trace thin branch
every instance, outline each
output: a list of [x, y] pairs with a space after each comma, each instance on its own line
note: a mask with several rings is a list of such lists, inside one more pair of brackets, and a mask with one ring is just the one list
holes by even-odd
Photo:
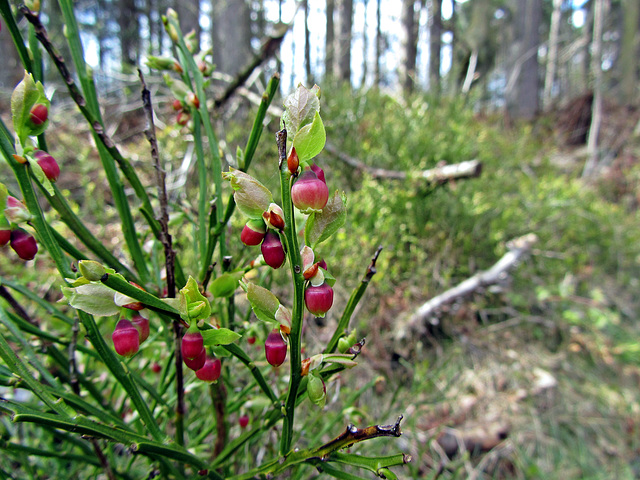
[[0, 285], [0, 297], [4, 298], [19, 316], [32, 325], [40, 329], [40, 326], [36, 320], [32, 318], [20, 304], [3, 285]]
[[481, 175], [482, 164], [477, 160], [469, 160], [457, 164], [445, 165], [434, 168], [421, 171], [411, 172], [391, 170], [369, 166], [360, 160], [350, 156], [331, 144], [325, 144], [325, 150], [341, 161], [352, 167], [365, 172], [375, 178], [403, 180], [408, 179], [421, 179], [428, 183], [443, 184], [450, 180], [465, 178], [474, 178]]
[[214, 104], [216, 108], [222, 107], [240, 87], [242, 87], [254, 70], [255, 70], [266, 61], [275, 55], [279, 49], [286, 34], [293, 25], [293, 22], [277, 31], [275, 35], [271, 36], [264, 42], [260, 51], [250, 62], [232, 81], [221, 96], [215, 100]]
[[217, 434], [213, 450], [213, 457], [215, 458], [221, 453], [228, 442], [228, 431], [226, 417], [226, 408], [227, 390], [222, 380], [210, 386], [210, 393], [214, 409], [216, 421], [216, 430]]
[[529, 252], [538, 239], [535, 234], [531, 233], [511, 241], [509, 245], [510, 250], [488, 270], [480, 272], [456, 286], [433, 298], [419, 307], [404, 326], [397, 331], [396, 338], [401, 339], [408, 338], [423, 331], [427, 322], [436, 326], [439, 322], [440, 309], [444, 306], [453, 302], [459, 298], [466, 296], [481, 288], [502, 282], [506, 279], [509, 270], [516, 266], [523, 256]]

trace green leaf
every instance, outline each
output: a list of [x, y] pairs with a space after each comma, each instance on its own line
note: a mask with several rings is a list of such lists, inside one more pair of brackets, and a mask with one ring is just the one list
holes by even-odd
[[217, 278], [211, 283], [210, 290], [214, 297], [219, 298], [224, 298], [231, 297], [237, 289], [239, 285], [239, 281], [243, 274], [241, 270], [240, 272], [225, 273]]
[[120, 313], [120, 307], [115, 304], [114, 297], [115, 291], [103, 284], [99, 283], [89, 283], [87, 284], [78, 286], [73, 288], [67, 287], [62, 287], [62, 291], [70, 306], [95, 316], [110, 316]]
[[330, 238], [337, 230], [343, 226], [346, 220], [346, 197], [344, 193], [339, 193], [337, 190], [334, 195], [328, 202], [324, 209], [320, 212], [314, 212], [310, 214], [305, 227], [305, 243], [315, 249], [316, 245]]
[[280, 303], [276, 296], [266, 288], [251, 283], [247, 283], [247, 297], [257, 318], [262, 321], [269, 323], [279, 324], [275, 317], [279, 307]]
[[223, 328], [216, 329], [202, 330], [200, 332], [203, 338], [205, 346], [222, 345], [227, 345], [233, 343], [243, 336], [229, 329]]
[[209, 302], [202, 294], [196, 281], [193, 277], [189, 276], [186, 286], [180, 290], [180, 296], [181, 300], [180, 307], [180, 313], [182, 318], [187, 322], [196, 321], [207, 318], [211, 316], [211, 308]]
[[55, 193], [52, 185], [50, 180], [46, 176], [44, 172], [38, 163], [37, 160], [30, 155], [27, 155], [26, 158], [28, 161], [33, 173], [36, 178], [42, 185], [50, 196], [54, 196]]
[[250, 218], [255, 219], [262, 218], [263, 212], [267, 210], [273, 201], [271, 192], [260, 182], [251, 176], [239, 170], [230, 168], [229, 172], [223, 172], [223, 178], [229, 180], [234, 191], [234, 200], [238, 208], [242, 213]]
[[320, 96], [320, 88], [316, 85], [310, 90], [300, 84], [294, 93], [288, 96], [284, 103], [285, 111], [282, 117], [281, 123], [283, 128], [286, 128], [288, 138], [294, 138], [300, 128], [312, 123], [316, 115], [320, 109], [319, 94]]
[[319, 112], [316, 112], [313, 122], [299, 129], [294, 138], [293, 143], [300, 162], [305, 163], [319, 154], [325, 146], [326, 140], [326, 132], [321, 118]]
[[37, 103], [41, 103], [49, 107], [50, 103], [44, 93], [43, 85], [39, 82], [35, 82], [32, 75], [25, 71], [25, 75], [22, 81], [17, 85], [12, 94], [11, 99], [11, 106], [12, 118], [15, 132], [23, 146], [28, 136], [41, 134], [46, 128], [48, 124], [48, 120], [36, 127], [30, 122], [30, 109]]

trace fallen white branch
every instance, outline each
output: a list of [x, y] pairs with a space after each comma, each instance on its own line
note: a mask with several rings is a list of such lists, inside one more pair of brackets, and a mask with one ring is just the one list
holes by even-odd
[[430, 169], [421, 171], [409, 172], [383, 169], [369, 166], [363, 162], [340, 151], [334, 145], [327, 143], [324, 149], [330, 154], [352, 167], [365, 172], [375, 178], [394, 179], [403, 180], [409, 178], [422, 179], [429, 183], [444, 183], [448, 181], [461, 178], [476, 177], [480, 176], [482, 164], [477, 160], [470, 160], [455, 164], [447, 164]]
[[411, 337], [424, 331], [427, 323], [434, 325], [439, 323], [440, 308], [453, 302], [457, 299], [468, 295], [480, 288], [485, 287], [503, 282], [507, 277], [508, 273], [532, 247], [537, 241], [537, 236], [531, 233], [511, 241], [508, 245], [509, 251], [496, 263], [490, 269], [480, 272], [447, 291], [431, 299], [418, 308], [397, 333], [395, 338], [399, 340]]

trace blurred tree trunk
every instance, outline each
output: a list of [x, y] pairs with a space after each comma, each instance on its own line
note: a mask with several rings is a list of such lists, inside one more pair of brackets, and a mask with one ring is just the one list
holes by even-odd
[[419, 25], [416, 17], [415, 4], [415, 0], [402, 0], [401, 18], [402, 28], [400, 33], [401, 43], [401, 57], [399, 65], [399, 78], [400, 84], [405, 94], [411, 93], [415, 87], [416, 77], [417, 42]]
[[591, 123], [589, 129], [587, 148], [589, 157], [584, 167], [583, 176], [587, 176], [593, 173], [599, 162], [599, 144], [598, 139], [600, 128], [602, 113], [602, 90], [603, 86], [602, 57], [602, 39], [604, 18], [606, 14], [606, 0], [594, 0], [593, 42], [592, 46], [591, 67], [593, 82], [593, 99]]
[[[24, 75], [24, 69], [22, 66], [18, 53], [8, 29], [3, 27], [0, 31], [0, 50], [2, 54], [3, 67], [0, 71], [0, 86], [3, 89], [13, 89], [22, 79]], [[8, 103], [5, 105], [8, 107]]]
[[[149, 33], [148, 40], [149, 44], [148, 49], [148, 53], [152, 55], [158, 55], [160, 46], [158, 33], [159, 27], [158, 23], [154, 16], [154, 12], [157, 10], [156, 5], [154, 0], [145, 0], [145, 6], [144, 15], [146, 16], [146, 20], [149, 27]], [[101, 2], [105, 0], [99, 0]]]
[[547, 58], [543, 99], [543, 106], [544, 110], [548, 110], [551, 106], [553, 95], [554, 85], [556, 77], [556, 72], [558, 52], [559, 34], [560, 29], [561, 11], [563, 0], [553, 0], [553, 10], [551, 16], [549, 38], [547, 52], [548, 50]]
[[638, 75], [639, 64], [638, 59], [640, 55], [640, 3], [636, 0], [623, 0], [622, 6], [623, 10], [623, 30], [620, 56], [621, 72], [621, 90], [622, 102], [631, 103], [637, 98], [638, 92], [638, 83], [640, 79]]
[[118, 5], [118, 18], [122, 71], [126, 73], [130, 72], [137, 66], [139, 57], [140, 49], [138, 14], [134, 0], [119, 0]]
[[588, 0], [583, 6], [586, 10], [586, 19], [583, 27], [583, 43], [584, 45], [582, 59], [582, 72], [581, 76], [583, 83], [580, 90], [585, 91], [590, 88], [589, 82], [591, 63], [591, 46], [593, 39], [593, 27], [594, 19], [593, 0]]
[[430, 37], [429, 75], [429, 89], [435, 97], [440, 95], [441, 85], [440, 73], [441, 61], [442, 37], [442, 0], [431, 0], [431, 14]]
[[200, 48], [201, 35], [200, 16], [200, 0], [177, 0], [174, 7], [179, 17], [180, 24], [182, 31], [186, 34], [192, 31], [195, 31], [195, 52], [198, 52]]
[[367, 31], [368, 29], [367, 13], [368, 7], [368, 0], [363, 0], [364, 8], [363, 40], [362, 61], [362, 75], [360, 83], [360, 87], [364, 87], [366, 83], [366, 79], [368, 74], [368, 48], [369, 44]]
[[377, 0], [376, 7], [376, 24], [375, 47], [375, 62], [374, 83], [376, 87], [379, 87], [381, 83], [381, 68], [382, 46], [383, 41], [381, 27], [381, 0]]
[[338, 15], [339, 33], [336, 46], [338, 73], [338, 78], [342, 81], [347, 82], [351, 82], [351, 44], [352, 34], [353, 12], [353, 0], [338, 0]]
[[334, 71], [335, 53], [334, 14], [335, 4], [334, 0], [326, 0], [326, 25], [325, 48], [325, 78], [330, 78], [334, 77], [335, 69]]
[[511, 117], [530, 120], [539, 112], [539, 66], [538, 61], [539, 35], [542, 13], [542, 0], [518, 0], [514, 35], [516, 56], [511, 66], [510, 85], [507, 89], [507, 108]]
[[305, 74], [305, 78], [307, 85], [311, 85], [313, 82], [313, 78], [311, 66], [310, 49], [311, 49], [310, 42], [310, 34], [308, 21], [309, 19], [309, 0], [303, 0], [304, 14], [304, 54]]
[[234, 76], [247, 64], [252, 55], [251, 42], [251, 9], [245, 0], [215, 0], [212, 5], [212, 31], [213, 61], [218, 71]]

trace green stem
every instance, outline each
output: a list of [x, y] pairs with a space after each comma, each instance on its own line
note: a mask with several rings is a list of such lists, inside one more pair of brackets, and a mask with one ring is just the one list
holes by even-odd
[[296, 401], [300, 382], [302, 378], [301, 365], [301, 337], [304, 308], [304, 278], [302, 272], [302, 264], [298, 242], [292, 201], [291, 197], [290, 174], [288, 170], [286, 159], [286, 130], [282, 129], [276, 135], [279, 153], [279, 163], [282, 205], [285, 221], [285, 228], [281, 235], [285, 242], [294, 287], [291, 331], [289, 335], [290, 353], [290, 367], [291, 371], [288, 392], [285, 406], [283, 428], [280, 446], [281, 455], [287, 454], [291, 448]]
[[0, 13], [4, 19], [8, 30], [11, 35], [22, 63], [28, 72], [33, 73], [33, 69], [32, 62], [19, 29], [12, 14], [10, 5], [8, 0], [0, 0]]
[[367, 270], [360, 283], [352, 293], [337, 327], [332, 337], [328, 343], [324, 353], [331, 353], [335, 351], [340, 337], [345, 334], [354, 311], [365, 292], [373, 276], [376, 272], [375, 264], [383, 246], [379, 246], [373, 257], [370, 265], [368, 266]]

